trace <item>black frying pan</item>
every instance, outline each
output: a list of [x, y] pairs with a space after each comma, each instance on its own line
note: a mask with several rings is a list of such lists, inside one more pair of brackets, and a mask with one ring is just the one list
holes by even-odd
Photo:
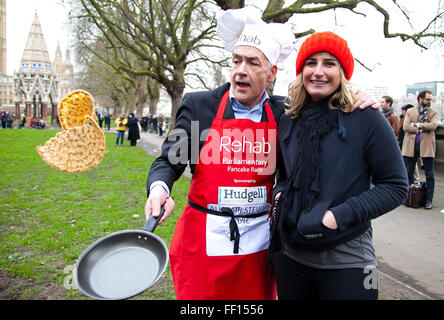
[[127, 230], [115, 232], [96, 241], [87, 248], [79, 257], [74, 270], [74, 281], [81, 292], [95, 299], [127, 299], [143, 292], [155, 283], [161, 277], [168, 263], [168, 248], [161, 238], [152, 233], [158, 222], [165, 212], [162, 207], [159, 217], [155, 218], [151, 216], [145, 224], [142, 230]]

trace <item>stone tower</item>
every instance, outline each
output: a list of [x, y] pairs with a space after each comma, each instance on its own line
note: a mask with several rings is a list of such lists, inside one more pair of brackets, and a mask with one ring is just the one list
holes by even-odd
[[23, 53], [20, 65], [20, 72], [31, 72], [35, 71], [45, 73], [51, 73], [51, 63], [48, 50], [46, 44], [39, 19], [36, 10], [35, 14], [28, 37]]
[[6, 0], [0, 0], [0, 75], [6, 75], [7, 73], [7, 58], [6, 37]]
[[58, 81], [52, 69], [51, 61], [49, 55], [39, 19], [36, 11], [30, 30], [20, 63], [19, 72], [14, 73], [14, 102], [16, 106], [16, 114], [20, 114], [20, 107], [24, 97], [25, 109], [25, 114], [27, 118], [35, 117], [44, 119], [48, 118], [47, 108], [50, 104], [52, 107], [52, 116], [51, 120], [53, 120], [57, 114], [58, 94]]
[[66, 50], [66, 56], [65, 61], [62, 56], [62, 51], [60, 47], [60, 43], [58, 43], [55, 53], [55, 57], [52, 63], [52, 67], [53, 71], [56, 75], [59, 81], [58, 88], [58, 93], [59, 97], [63, 97], [67, 95], [67, 94], [75, 89], [74, 84], [74, 70], [73, 65], [71, 61], [70, 54], [69, 50]]

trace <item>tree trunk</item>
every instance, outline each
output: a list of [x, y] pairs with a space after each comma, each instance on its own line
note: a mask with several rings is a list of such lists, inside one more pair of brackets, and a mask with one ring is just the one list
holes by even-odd
[[137, 79], [136, 96], [136, 113], [139, 118], [141, 118], [143, 115], [143, 109], [146, 101], [145, 94], [145, 89], [143, 85], [144, 82], [143, 79]]
[[152, 79], [148, 77], [147, 80], [148, 99], [149, 103], [149, 113], [155, 115], [153, 114], [157, 114], [157, 109], [158, 103], [160, 99], [160, 88], [159, 90], [160, 85], [157, 81]]
[[181, 104], [183, 96], [184, 86], [179, 87], [178, 85], [173, 91], [170, 95], [172, 101], [171, 114], [171, 119], [169, 125], [169, 129], [170, 129], [174, 128], [176, 116], [178, 110]]
[[153, 115], [156, 114], [157, 114], [157, 109], [159, 100], [159, 96], [150, 96], [148, 97], [149, 109], [149, 113]]
[[178, 110], [182, 101], [184, 89], [185, 89], [185, 80], [184, 76], [185, 70], [185, 64], [180, 64], [174, 69], [173, 80], [170, 87], [166, 89], [172, 100], [171, 114], [171, 118], [169, 126], [170, 129], [174, 128], [176, 116]]
[[115, 118], [121, 114], [122, 113], [122, 109], [121, 104], [118, 98], [114, 99], [114, 115], [113, 115]]

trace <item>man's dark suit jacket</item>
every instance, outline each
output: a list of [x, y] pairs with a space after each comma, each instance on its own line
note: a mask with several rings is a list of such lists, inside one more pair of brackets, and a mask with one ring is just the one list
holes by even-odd
[[[230, 83], [227, 83], [222, 86], [210, 91], [205, 91], [189, 93], [185, 94], [181, 105], [177, 113], [176, 118], [175, 126], [169, 135], [170, 138], [166, 138], [162, 146], [162, 153], [153, 163], [149, 172], [147, 183], [147, 192], [149, 196], [149, 186], [155, 181], [160, 180], [166, 183], [170, 190], [172, 190], [173, 183], [182, 175], [191, 158], [191, 121], [198, 121], [199, 137], [193, 137], [194, 141], [199, 141], [199, 153], [204, 144], [206, 137], [201, 137], [202, 131], [209, 129], [216, 115], [219, 104], [224, 94], [230, 87]], [[279, 96], [270, 96], [269, 103], [273, 113], [276, 123], [284, 112], [284, 103], [285, 97]], [[173, 164], [168, 161], [168, 153], [173, 145], [176, 150], [187, 150], [187, 157], [181, 156], [187, 160], [177, 164]], [[223, 119], [234, 119], [234, 113], [229, 98], [224, 114]], [[190, 163], [191, 174], [193, 174], [195, 169], [196, 164]], [[262, 112], [262, 117], [261, 121], [267, 121], [266, 112]], [[170, 139], [175, 136], [177, 139]], [[186, 132], [186, 138], [183, 137]], [[177, 136], [183, 136], [179, 139]]]

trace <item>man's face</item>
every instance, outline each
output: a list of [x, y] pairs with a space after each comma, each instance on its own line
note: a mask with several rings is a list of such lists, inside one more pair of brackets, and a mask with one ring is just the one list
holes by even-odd
[[230, 75], [231, 89], [236, 99], [245, 107], [250, 109], [260, 102], [266, 87], [267, 82], [272, 82], [276, 78], [277, 66], [268, 67], [268, 61], [264, 54], [259, 50], [253, 47], [247, 46], [238, 46], [233, 51], [232, 58], [231, 77]]
[[432, 95], [430, 93], [426, 93], [426, 94], [423, 100], [420, 96], [419, 99], [419, 103], [424, 107], [430, 107], [431, 105], [432, 99]]
[[381, 104], [381, 108], [382, 110], [386, 110], [390, 108], [390, 103], [385, 100], [387, 99], [383, 98], [382, 98], [380, 102]]

